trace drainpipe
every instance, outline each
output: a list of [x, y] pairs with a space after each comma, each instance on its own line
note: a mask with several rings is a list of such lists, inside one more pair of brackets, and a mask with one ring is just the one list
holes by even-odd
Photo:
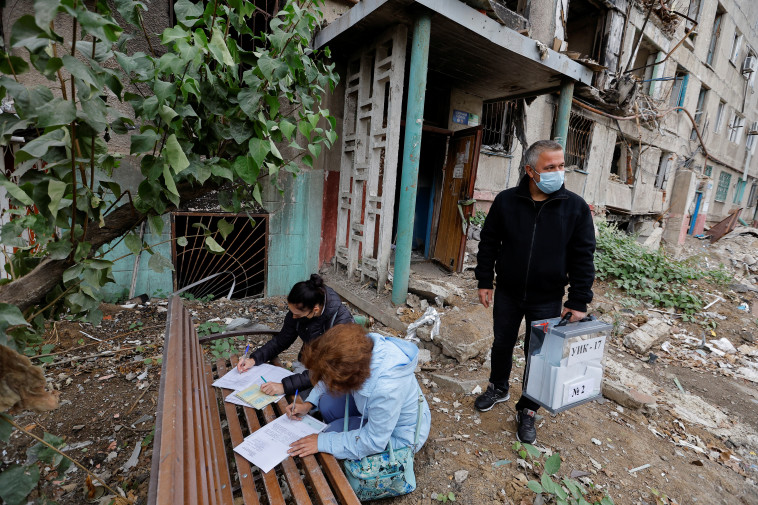
[[410, 268], [412, 241], [419, 169], [419, 164], [428, 63], [431, 21], [431, 15], [425, 11], [415, 20], [412, 43], [404, 140], [402, 169], [398, 213], [392, 296], [392, 302], [397, 305], [405, 303], [407, 298]]
[[562, 82], [561, 87], [556, 122], [554, 140], [558, 141], [565, 149], [568, 131], [570, 114], [574, 87], [574, 81], [567, 79]]

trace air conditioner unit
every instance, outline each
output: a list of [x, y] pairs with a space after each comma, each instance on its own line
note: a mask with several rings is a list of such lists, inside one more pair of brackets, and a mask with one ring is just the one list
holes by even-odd
[[755, 71], [756, 57], [754, 56], [749, 56], [745, 58], [742, 67], [742, 71], [743, 75], [752, 73]]

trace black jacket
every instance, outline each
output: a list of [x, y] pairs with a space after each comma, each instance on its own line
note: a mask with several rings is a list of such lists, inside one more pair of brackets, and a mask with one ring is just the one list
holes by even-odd
[[[339, 296], [333, 289], [325, 285], [325, 295], [324, 308], [320, 315], [312, 318], [294, 318], [292, 313], [288, 311], [281, 330], [270, 341], [249, 355], [254, 359], [256, 364], [266, 363], [288, 348], [300, 337], [305, 345], [319, 337], [334, 325], [355, 322], [349, 310], [343, 305]], [[282, 382], [285, 394], [294, 394], [296, 390], [304, 390], [312, 387], [307, 369], [305, 372], [285, 377]]]
[[504, 290], [509, 296], [528, 303], [542, 303], [564, 298], [566, 284], [570, 284], [565, 307], [582, 312], [587, 312], [587, 305], [593, 298], [595, 234], [589, 205], [579, 196], [562, 187], [543, 202], [533, 202], [529, 190], [529, 176], [524, 176], [517, 187], [500, 192], [494, 200], [481, 232], [475, 275], [480, 289], [492, 289], [495, 269], [497, 276], [497, 288]]

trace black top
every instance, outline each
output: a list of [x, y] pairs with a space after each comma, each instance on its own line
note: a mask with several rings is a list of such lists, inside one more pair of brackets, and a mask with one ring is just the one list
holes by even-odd
[[[300, 337], [305, 345], [319, 337], [334, 325], [355, 322], [348, 308], [343, 305], [339, 296], [332, 288], [324, 285], [325, 293], [324, 307], [320, 315], [309, 318], [294, 318], [292, 312], [288, 311], [281, 330], [270, 341], [250, 354], [257, 364], [266, 363], [288, 348]], [[285, 394], [294, 394], [296, 390], [304, 390], [312, 387], [308, 370], [304, 372], [285, 377], [282, 382]]]
[[499, 193], [493, 203], [482, 228], [475, 274], [480, 289], [492, 289], [496, 272], [498, 289], [503, 289], [509, 296], [528, 303], [542, 303], [564, 298], [566, 284], [570, 284], [565, 307], [582, 312], [587, 312], [587, 305], [593, 298], [595, 236], [592, 218], [588, 204], [579, 196], [562, 187], [542, 202], [534, 202], [529, 191], [529, 176], [524, 176], [518, 186]]

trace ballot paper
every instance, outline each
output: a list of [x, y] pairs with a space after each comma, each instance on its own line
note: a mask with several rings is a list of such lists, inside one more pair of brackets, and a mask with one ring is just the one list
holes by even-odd
[[235, 367], [222, 377], [214, 382], [212, 386], [238, 391], [246, 388], [254, 384], [263, 384], [262, 376], [267, 382], [281, 382], [283, 378], [293, 374], [289, 370], [268, 364], [262, 364], [253, 367], [245, 372], [240, 373]]
[[301, 420], [291, 420], [286, 415], [282, 415], [272, 422], [265, 425], [245, 438], [241, 444], [234, 447], [234, 451], [256, 466], [260, 468], [262, 472], [267, 473], [287, 458], [290, 444], [308, 435], [318, 433], [327, 428], [325, 424], [308, 415]]
[[257, 409], [262, 409], [266, 406], [281, 399], [283, 395], [270, 395], [263, 393], [260, 389], [260, 385], [254, 384], [233, 394], [237, 397], [253, 407]]

